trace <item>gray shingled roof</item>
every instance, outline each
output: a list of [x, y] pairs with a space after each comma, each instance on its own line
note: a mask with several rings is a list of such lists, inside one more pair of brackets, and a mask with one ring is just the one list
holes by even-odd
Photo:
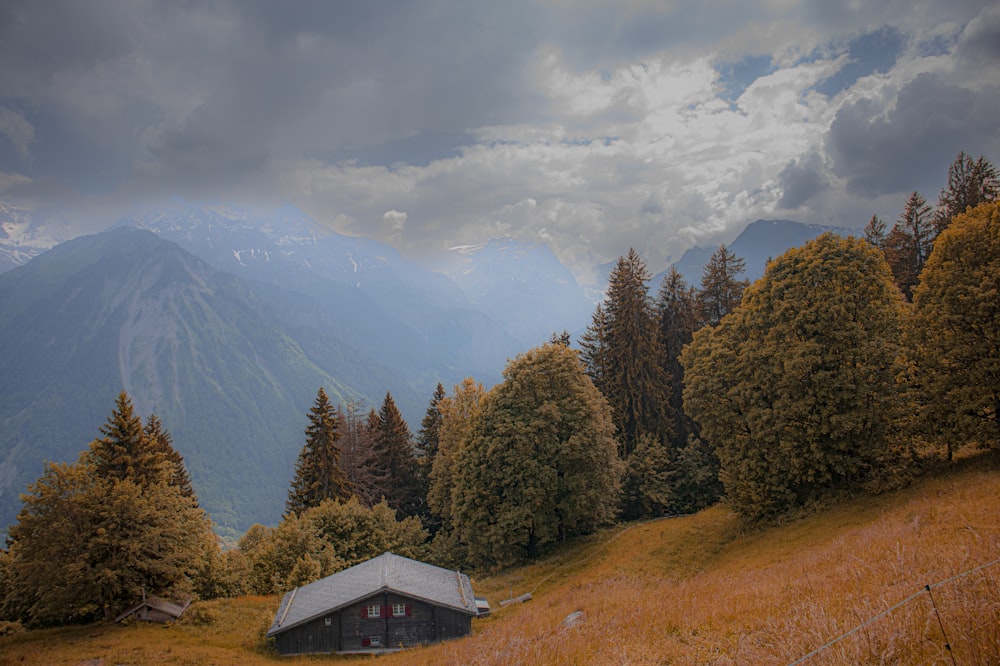
[[191, 603], [192, 599], [189, 595], [185, 595], [175, 601], [169, 601], [153, 596], [146, 599], [119, 615], [115, 620], [116, 623], [120, 622], [127, 617], [146, 607], [160, 612], [175, 618], [179, 618]]
[[385, 591], [395, 592], [413, 598], [473, 615], [477, 614], [476, 601], [467, 575], [386, 552], [379, 556], [322, 579], [286, 593], [276, 614], [274, 622], [266, 635], [271, 636], [319, 616], [334, 612], [372, 595]]

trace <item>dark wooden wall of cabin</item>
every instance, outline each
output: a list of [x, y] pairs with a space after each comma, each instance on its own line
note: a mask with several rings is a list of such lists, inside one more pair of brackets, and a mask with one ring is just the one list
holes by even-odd
[[472, 616], [468, 614], [459, 612], [448, 608], [440, 607], [435, 607], [437, 630], [437, 640], [446, 640], [466, 636], [471, 633], [471, 624]]
[[[291, 628], [275, 636], [275, 646], [280, 654], [304, 654], [309, 653], [377, 649], [371, 642], [377, 637], [382, 647], [389, 648], [407, 647], [465, 636], [471, 632], [471, 615], [392, 593], [381, 593], [329, 615], [319, 617], [300, 626]], [[389, 611], [378, 618], [366, 618], [365, 608], [374, 603]], [[398, 603], [407, 604], [411, 613], [405, 617], [391, 617], [392, 605]], [[330, 617], [330, 625], [326, 624], [326, 617]]]
[[[342, 649], [338, 643], [339, 631], [337, 612], [326, 616], [322, 616], [304, 624], [289, 629], [275, 636], [275, 647], [279, 653], [286, 655], [295, 654], [303, 654], [319, 652], [334, 652]], [[330, 626], [326, 624], [326, 617], [330, 617]]]

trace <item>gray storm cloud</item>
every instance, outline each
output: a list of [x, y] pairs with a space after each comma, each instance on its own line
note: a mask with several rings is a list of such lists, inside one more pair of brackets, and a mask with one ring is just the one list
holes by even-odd
[[340, 231], [373, 236], [414, 254], [432, 253], [450, 244], [482, 242], [489, 233], [545, 242], [581, 273], [638, 245], [660, 264], [694, 243], [728, 241], [750, 220], [792, 212], [802, 221], [864, 224], [857, 212], [918, 188], [932, 199], [959, 149], [996, 160], [1000, 149], [996, 116], [1000, 94], [994, 79], [1000, 11], [987, 1], [919, 4], [889, 1], [855, 7], [829, 2], [715, 4], [646, 2], [581, 4], [541, 0], [483, 4], [447, 1], [370, 3], [227, 1], [205, 4], [112, 0], [90, 2], [11, 0], [0, 6], [0, 195], [25, 205], [64, 205], [74, 219], [107, 223], [115, 210], [148, 206], [170, 197], [262, 205], [293, 204]]

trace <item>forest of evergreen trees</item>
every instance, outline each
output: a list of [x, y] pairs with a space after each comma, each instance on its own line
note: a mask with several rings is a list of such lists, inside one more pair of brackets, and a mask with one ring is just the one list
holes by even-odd
[[903, 485], [926, 468], [949, 461], [959, 445], [997, 446], [1000, 438], [1000, 179], [991, 163], [959, 153], [934, 210], [914, 191], [892, 229], [873, 215], [860, 239], [827, 233], [772, 260], [755, 284], [742, 279], [743, 261], [723, 245], [711, 256], [697, 288], [672, 269], [654, 291], [646, 265], [634, 249], [617, 261], [606, 292], [576, 350], [565, 332], [509, 362], [501, 383], [489, 390], [470, 377], [448, 393], [438, 384], [415, 438], [388, 393], [379, 409], [332, 404], [322, 387], [306, 417], [305, 438], [289, 487], [285, 517], [276, 527], [253, 526], [234, 548], [220, 549], [169, 435], [154, 415], [144, 425], [123, 392], [99, 437], [71, 464], [51, 464], [29, 489], [0, 561], [0, 621], [33, 626], [108, 620], [145, 593], [169, 596], [189, 592], [204, 598], [282, 592], [388, 551], [445, 565], [480, 570], [524, 562], [564, 541], [617, 521], [693, 512], [721, 500], [747, 521], [768, 520], [847, 493], [878, 492]]

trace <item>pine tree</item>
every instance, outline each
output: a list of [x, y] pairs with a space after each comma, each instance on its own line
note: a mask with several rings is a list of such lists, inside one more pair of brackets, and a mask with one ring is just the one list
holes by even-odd
[[351, 497], [352, 491], [340, 463], [339, 428], [339, 419], [324, 390], [320, 386], [314, 403], [309, 412], [309, 424], [305, 430], [306, 442], [297, 459], [295, 477], [292, 481], [286, 506], [286, 514], [296, 513], [319, 504], [326, 499]]
[[472, 425], [471, 436], [456, 462], [455, 527], [471, 561], [479, 566], [508, 565], [538, 555], [545, 546], [589, 532], [613, 520], [618, 505], [621, 468], [609, 405], [585, 373], [575, 351], [560, 345], [547, 344], [517, 357], [504, 370], [504, 381], [487, 394]]
[[671, 480], [671, 511], [680, 514], [693, 513], [713, 504], [722, 497], [724, 489], [720, 480], [720, 464], [714, 447], [695, 435], [691, 435], [687, 443], [676, 451], [673, 463], [674, 476]]
[[346, 407], [342, 408], [338, 407], [338, 420], [341, 425], [341, 463], [347, 482], [362, 505], [369, 508], [373, 507], [382, 499], [381, 480], [385, 473], [378, 470], [377, 456], [375, 450], [374, 432], [369, 426], [368, 419], [374, 413], [364, 416], [364, 404], [359, 401], [347, 401]]
[[930, 207], [919, 193], [914, 190], [908, 198], [900, 217], [885, 240], [884, 247], [885, 257], [892, 271], [896, 284], [909, 300], [912, 296], [912, 292], [919, 279], [919, 275], [932, 249], [935, 234]]
[[912, 246], [911, 251], [915, 261], [916, 272], [918, 276], [931, 252], [935, 235], [930, 206], [918, 192], [913, 191], [908, 199], [897, 223], [906, 231]]
[[154, 444], [145, 432], [140, 416], [136, 414], [129, 396], [123, 391], [117, 396], [115, 408], [105, 424], [99, 429], [103, 436], [93, 441], [87, 455], [100, 476], [120, 480], [129, 479], [145, 485], [151, 485], [161, 481], [168, 481], [173, 477], [174, 469], [159, 443]]
[[571, 334], [565, 329], [558, 333], [553, 333], [549, 339], [549, 343], [554, 344], [560, 344], [567, 347], [571, 346]]
[[668, 446], [649, 433], [642, 433], [635, 449], [626, 463], [626, 470], [622, 486], [622, 514], [625, 519], [633, 519], [639, 517], [671, 514], [673, 503], [674, 465], [673, 456]]
[[887, 228], [885, 222], [876, 215], [874, 213], [865, 227], [864, 231], [865, 239], [874, 247], [880, 250], [884, 249], [886, 241]]
[[608, 324], [605, 309], [603, 303], [597, 303], [590, 325], [580, 337], [581, 357], [587, 372], [594, 384], [601, 390], [607, 380], [607, 369], [606, 344]]
[[949, 168], [946, 187], [940, 192], [937, 210], [934, 215], [935, 232], [939, 234], [948, 226], [954, 217], [982, 204], [996, 201], [1000, 195], [1000, 175], [992, 164], [982, 156], [975, 161], [962, 150]]
[[658, 338], [663, 370], [670, 384], [669, 401], [671, 411], [675, 419], [675, 432], [673, 440], [675, 448], [685, 445], [689, 436], [695, 432], [694, 422], [685, 414], [683, 407], [683, 369], [679, 360], [682, 349], [691, 341], [694, 332], [699, 326], [698, 306], [696, 294], [676, 268], [672, 267], [661, 283], [656, 302], [656, 317], [658, 324]]
[[736, 309], [741, 301], [743, 292], [748, 285], [747, 281], [736, 278], [745, 271], [745, 261], [736, 255], [723, 243], [711, 256], [703, 271], [698, 300], [703, 324], [714, 326], [719, 324], [723, 317]]
[[[442, 384], [438, 383], [424, 416], [417, 436], [416, 451], [417, 459], [418, 493], [420, 497], [426, 498], [428, 493], [430, 481], [430, 474], [439, 449], [440, 433], [443, 416], [441, 410], [441, 404], [447, 398]], [[427, 505], [425, 500], [422, 504], [425, 510], [421, 518], [425, 524], [435, 532], [440, 525], [427, 510]]]
[[170, 466], [170, 472], [169, 483], [179, 489], [182, 495], [194, 500], [197, 506], [197, 497], [188, 471], [181, 455], [172, 445], [172, 437], [164, 428], [160, 420], [155, 414], [151, 414], [147, 420], [144, 432], [149, 441], [151, 446], [165, 457]]
[[891, 434], [900, 403], [896, 377], [900, 368], [900, 329], [905, 309], [881, 254], [862, 239], [841, 239], [828, 232], [770, 262], [762, 279], [749, 288], [739, 308], [717, 326], [700, 329], [681, 356], [685, 371], [685, 408], [700, 424], [702, 437], [714, 446], [721, 464], [721, 476], [730, 506], [744, 517], [757, 518], [771, 516], [814, 499], [832, 488], [858, 489], [892, 457]]
[[438, 446], [442, 416], [440, 409], [441, 402], [445, 399], [446, 393], [442, 384], [438, 383], [421, 423], [421, 427], [417, 437], [417, 456], [423, 460], [428, 467], [432, 464], [438, 450]]
[[[595, 321], [601, 316], [600, 330], [588, 331], [587, 345], [596, 344], [602, 367], [589, 374], [598, 388], [611, 404], [624, 458], [629, 458], [643, 433], [649, 433], [662, 441], [672, 436], [674, 423], [670, 407], [670, 381], [662, 366], [658, 327], [653, 305], [648, 293], [649, 274], [645, 264], [633, 248], [620, 259], [609, 277], [608, 295], [601, 313], [595, 313]], [[593, 355], [591, 346], [586, 353], [589, 360]], [[599, 337], [593, 344], [589, 339]]]
[[[662, 502], [655, 495], [641, 500], [648, 509], [658, 512], [685, 513], [696, 511], [716, 502], [721, 495], [721, 485], [718, 479], [718, 462], [713, 449], [700, 440], [696, 422], [687, 413], [683, 405], [684, 370], [679, 359], [684, 347], [690, 343], [700, 323], [697, 295], [673, 266], [661, 284], [657, 302], [657, 313], [664, 370], [671, 382], [670, 403], [675, 419], [675, 434], [668, 449], [669, 469], [650, 469], [648, 464], [636, 469], [640, 479], [654, 474], [662, 481], [670, 480], [671, 488], [669, 506], [653, 507]], [[660, 451], [653, 451], [660, 459], [665, 458]]]
[[384, 468], [385, 472], [382, 488], [386, 503], [404, 517], [420, 515], [424, 511], [415, 453], [409, 428], [396, 406], [391, 394], [387, 392], [376, 419], [372, 424], [380, 465]]
[[882, 248], [885, 259], [890, 268], [895, 284], [908, 300], [911, 296], [912, 290], [917, 283], [919, 274], [916, 254], [914, 253], [912, 240], [904, 228], [895, 224], [886, 237]]

